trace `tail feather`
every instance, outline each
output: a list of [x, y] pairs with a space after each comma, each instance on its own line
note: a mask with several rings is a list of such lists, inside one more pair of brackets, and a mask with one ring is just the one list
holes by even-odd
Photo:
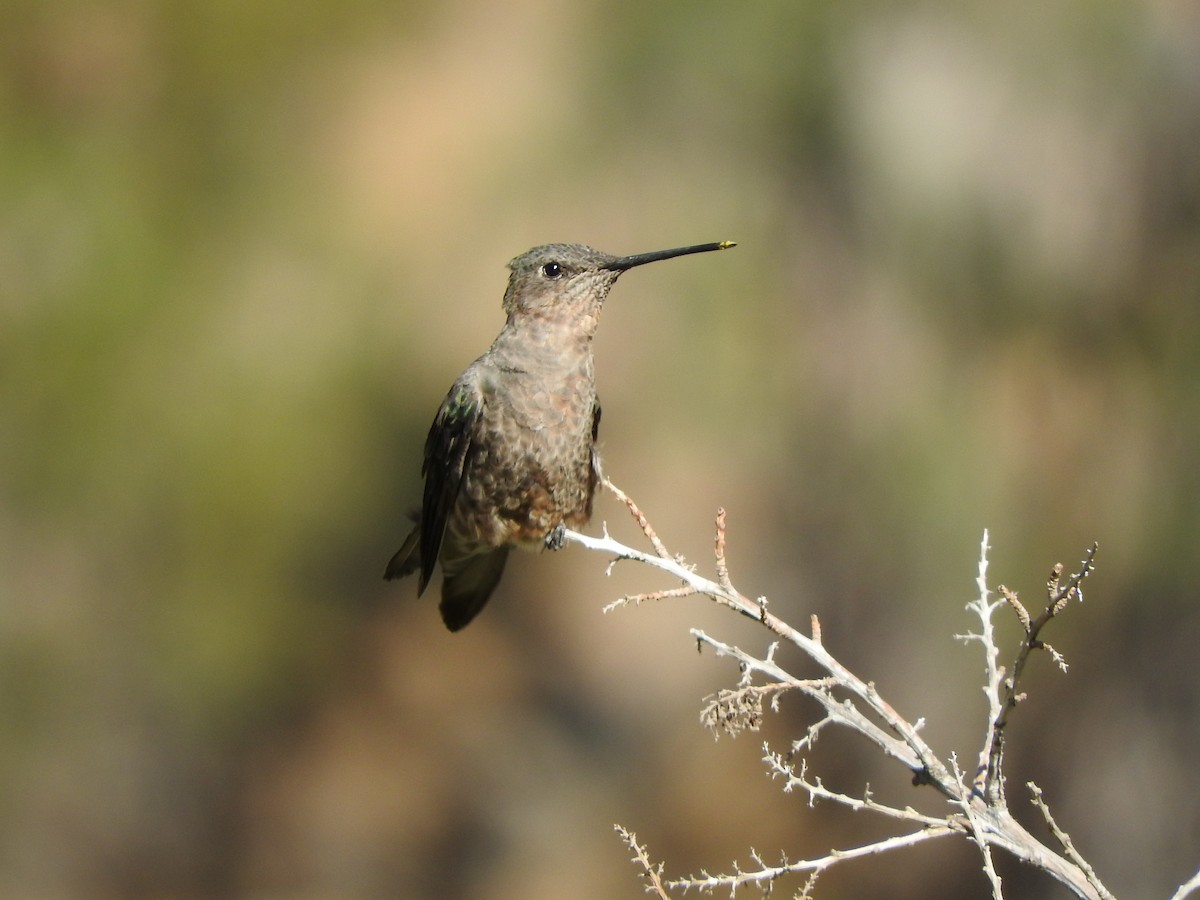
[[441, 600], [439, 607], [444, 623], [450, 631], [457, 631], [466, 626], [481, 610], [498, 584], [506, 563], [510, 548], [506, 546], [487, 553], [468, 558], [459, 569], [451, 574], [446, 572], [443, 564], [444, 579]]
[[[401, 547], [388, 563], [384, 576], [385, 580], [392, 580], [406, 576], [416, 571], [420, 564], [420, 528], [414, 528]], [[422, 583], [419, 587], [418, 595], [423, 592], [426, 584]]]
[[[439, 607], [444, 622], [449, 630], [458, 631], [472, 621], [484, 606], [497, 586], [506, 564], [510, 548], [503, 547], [486, 553], [449, 560], [449, 572], [446, 559], [442, 560], [443, 576], [442, 598]], [[387, 580], [401, 578], [418, 571], [421, 567], [420, 528], [415, 528], [387, 565], [384, 576]], [[427, 579], [421, 577], [418, 587], [418, 597], [427, 587]]]

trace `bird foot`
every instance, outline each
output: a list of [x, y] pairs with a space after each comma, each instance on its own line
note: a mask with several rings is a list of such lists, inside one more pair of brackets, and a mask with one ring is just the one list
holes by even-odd
[[562, 523], [558, 523], [547, 535], [544, 542], [546, 548], [550, 550], [555, 551], [562, 549], [566, 542], [565, 534], [566, 528]]

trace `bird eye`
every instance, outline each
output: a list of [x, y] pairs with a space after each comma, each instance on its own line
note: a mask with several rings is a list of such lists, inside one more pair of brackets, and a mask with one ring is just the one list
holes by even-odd
[[543, 275], [548, 278], [555, 279], [561, 276], [563, 270], [558, 262], [550, 262], [543, 265], [541, 270]]

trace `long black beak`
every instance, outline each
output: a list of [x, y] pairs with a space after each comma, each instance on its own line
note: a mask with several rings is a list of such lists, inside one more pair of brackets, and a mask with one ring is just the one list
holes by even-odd
[[615, 271], [624, 271], [637, 266], [652, 262], [690, 254], [720, 250], [735, 246], [736, 242], [724, 241], [651, 252], [617, 258], [603, 267]]

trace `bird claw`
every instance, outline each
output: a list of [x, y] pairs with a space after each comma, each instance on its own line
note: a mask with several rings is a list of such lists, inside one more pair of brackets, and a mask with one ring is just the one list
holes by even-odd
[[566, 544], [565, 531], [565, 527], [562, 523], [558, 523], [547, 535], [544, 542], [547, 549], [554, 551], [560, 550]]

